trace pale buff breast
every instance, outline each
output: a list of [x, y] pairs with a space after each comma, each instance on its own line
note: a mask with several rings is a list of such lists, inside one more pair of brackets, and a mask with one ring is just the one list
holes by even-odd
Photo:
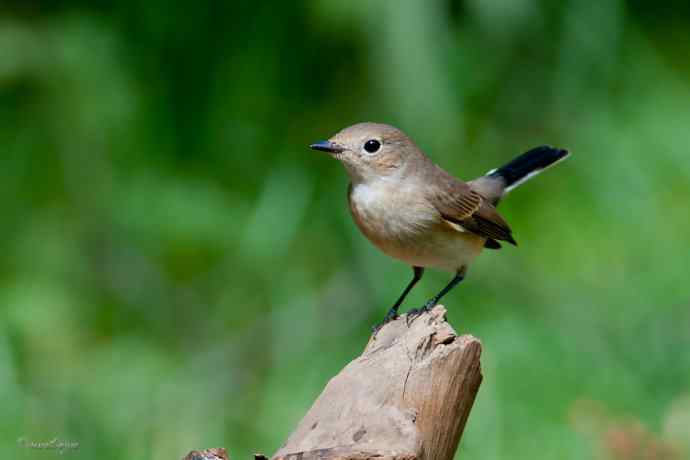
[[453, 228], [444, 221], [434, 206], [430, 203], [415, 189], [396, 183], [390, 183], [382, 180], [367, 184], [356, 184], [351, 187], [349, 198], [352, 215], [358, 227], [371, 242], [386, 254], [414, 266], [433, 267], [454, 272], [469, 264], [480, 253], [485, 240], [458, 227]]

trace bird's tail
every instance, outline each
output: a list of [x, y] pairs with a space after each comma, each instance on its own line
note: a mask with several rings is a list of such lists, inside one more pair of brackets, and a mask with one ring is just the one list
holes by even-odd
[[528, 151], [512, 160], [506, 164], [496, 169], [489, 171], [486, 176], [493, 179], [500, 179], [503, 183], [503, 193], [504, 195], [546, 169], [554, 165], [569, 156], [569, 152], [567, 150], [556, 148], [549, 146], [539, 146]]

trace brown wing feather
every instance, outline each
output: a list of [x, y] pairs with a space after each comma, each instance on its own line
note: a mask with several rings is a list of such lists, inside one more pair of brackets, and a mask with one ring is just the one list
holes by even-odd
[[512, 236], [512, 231], [506, 222], [493, 206], [488, 203], [483, 203], [480, 209], [471, 216], [463, 221], [460, 225], [482, 236], [501, 241], [506, 241], [511, 244], [518, 245]]
[[459, 221], [470, 217], [481, 208], [483, 200], [482, 195], [472, 190], [467, 184], [457, 181], [454, 183], [450, 182], [446, 183], [444, 187], [439, 187], [431, 198], [436, 207], [445, 219], [447, 215], [449, 221], [460, 224]]
[[512, 232], [506, 221], [502, 217], [491, 203], [467, 184], [447, 175], [442, 186], [437, 188], [435, 193], [432, 197], [433, 202], [443, 218], [453, 224], [460, 225], [463, 229], [489, 239], [508, 242], [514, 245], [518, 245], [512, 236]]

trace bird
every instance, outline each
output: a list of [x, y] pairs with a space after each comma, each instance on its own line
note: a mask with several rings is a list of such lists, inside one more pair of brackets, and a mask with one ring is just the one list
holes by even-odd
[[366, 238], [385, 254], [412, 267], [413, 277], [379, 324], [374, 327], [375, 331], [388, 322], [398, 318], [398, 311], [408, 294], [421, 279], [426, 268], [442, 270], [454, 274], [450, 282], [419, 309], [409, 310], [408, 319], [413, 318], [431, 309], [449, 292], [464, 279], [471, 264], [483, 249], [501, 249], [501, 242], [517, 246], [510, 227], [497, 210], [497, 205], [505, 195], [546, 169], [570, 156], [568, 150], [545, 145], [533, 148], [503, 165], [473, 180], [466, 182], [455, 177], [436, 164], [401, 130], [388, 124], [364, 122], [343, 129], [327, 140], [311, 144], [310, 149], [325, 152], [342, 163], [350, 179], [347, 193], [350, 212], [356, 225]]

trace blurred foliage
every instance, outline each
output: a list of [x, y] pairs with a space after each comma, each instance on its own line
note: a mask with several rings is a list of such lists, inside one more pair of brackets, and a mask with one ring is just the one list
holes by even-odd
[[[690, 304], [688, 241], [690, 188], [690, 8], [687, 2], [544, 0], [230, 2], [99, 0], [5, 0], [0, 11], [0, 213], [0, 408], [0, 454], [6, 458], [44, 458], [60, 454], [22, 448], [17, 439], [78, 441], [80, 450], [64, 452], [64, 457], [112, 459], [176, 459], [195, 447], [226, 446], [235, 459], [275, 451], [330, 377], [363, 348], [371, 325], [380, 319], [410, 277], [409, 268], [378, 253], [354, 228], [345, 205], [346, 176], [337, 163], [304, 147], [356, 121], [390, 122], [406, 130], [438, 163], [468, 180], [534, 145], [549, 143], [572, 149], [573, 158], [514, 193], [501, 206], [522, 245], [481, 256], [464, 284], [446, 299], [452, 324], [483, 339], [484, 381], [459, 452], [464, 459], [689, 458]], [[406, 303], [416, 307], [447, 281], [447, 274], [429, 274]]]

